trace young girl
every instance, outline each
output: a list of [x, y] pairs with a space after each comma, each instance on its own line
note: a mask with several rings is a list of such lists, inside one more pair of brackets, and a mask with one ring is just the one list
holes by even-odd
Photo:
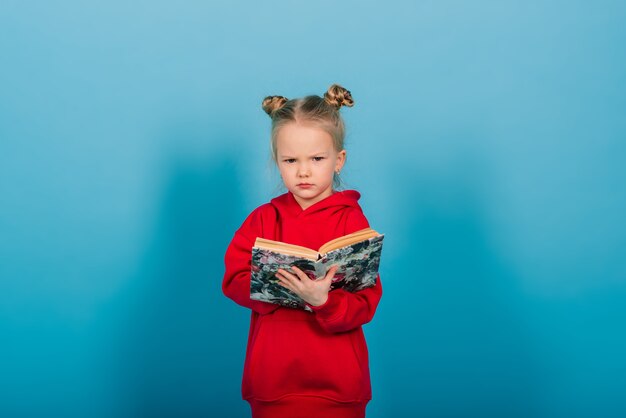
[[373, 318], [383, 291], [378, 274], [375, 286], [353, 293], [340, 289], [328, 292], [337, 267], [331, 266], [324, 277], [313, 280], [295, 266], [275, 274], [282, 285], [301, 297], [314, 313], [250, 299], [251, 251], [257, 236], [316, 249], [328, 241], [370, 226], [357, 201], [361, 194], [355, 190], [336, 191], [338, 176], [346, 161], [344, 146], [344, 125], [339, 109], [343, 106], [354, 106], [350, 91], [334, 83], [322, 97], [315, 95], [290, 100], [281, 96], [267, 96], [261, 104], [272, 120], [271, 143], [272, 156], [278, 167], [287, 192], [254, 209], [235, 233], [225, 253], [225, 272], [222, 285], [223, 293], [238, 304], [251, 309], [251, 317], [241, 390], [243, 399], [250, 404], [253, 418], [351, 418], [364, 417], [367, 402], [371, 399], [371, 389], [368, 352], [362, 326]]

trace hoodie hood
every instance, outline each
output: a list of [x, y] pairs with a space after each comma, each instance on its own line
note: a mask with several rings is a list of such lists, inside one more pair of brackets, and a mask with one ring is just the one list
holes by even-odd
[[332, 212], [343, 209], [346, 207], [356, 207], [360, 208], [358, 201], [361, 195], [357, 190], [344, 190], [342, 191], [336, 191], [331, 195], [314, 204], [303, 210], [295, 198], [292, 192], [288, 192], [274, 198], [270, 202], [277, 210], [281, 217], [286, 218], [305, 217], [323, 211], [331, 210]]

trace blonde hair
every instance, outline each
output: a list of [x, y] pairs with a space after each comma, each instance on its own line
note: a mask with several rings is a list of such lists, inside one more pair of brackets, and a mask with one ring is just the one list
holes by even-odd
[[[352, 107], [354, 103], [350, 91], [337, 84], [332, 84], [322, 98], [317, 95], [309, 95], [302, 98], [291, 99], [281, 96], [266, 96], [262, 102], [262, 108], [272, 119], [270, 150], [273, 161], [277, 164], [277, 132], [286, 124], [294, 122], [313, 126], [322, 129], [332, 137], [334, 149], [339, 153], [344, 149], [345, 125], [339, 110], [342, 106]], [[338, 188], [342, 182], [336, 172], [333, 179], [334, 186]]]

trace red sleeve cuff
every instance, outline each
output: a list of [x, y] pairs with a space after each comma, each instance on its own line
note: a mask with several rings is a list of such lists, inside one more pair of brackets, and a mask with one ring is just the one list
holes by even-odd
[[338, 289], [333, 291], [329, 292], [327, 301], [323, 304], [318, 306], [314, 306], [307, 303], [308, 306], [312, 309], [314, 313], [321, 316], [326, 320], [332, 320], [336, 316], [340, 316], [339, 308], [340, 302], [340, 296], [337, 292], [343, 291], [342, 289]]

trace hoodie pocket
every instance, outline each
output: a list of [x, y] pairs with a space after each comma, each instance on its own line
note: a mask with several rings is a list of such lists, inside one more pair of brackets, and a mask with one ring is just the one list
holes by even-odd
[[314, 321], [276, 319], [271, 315], [266, 315], [259, 324], [259, 328], [252, 346], [248, 377], [252, 396], [260, 400], [274, 400], [288, 394], [312, 395], [323, 396], [340, 401], [354, 401], [367, 397], [369, 380], [364, 373], [364, 369], [360, 363], [364, 354], [355, 344], [353, 332], [332, 334], [325, 331]]

